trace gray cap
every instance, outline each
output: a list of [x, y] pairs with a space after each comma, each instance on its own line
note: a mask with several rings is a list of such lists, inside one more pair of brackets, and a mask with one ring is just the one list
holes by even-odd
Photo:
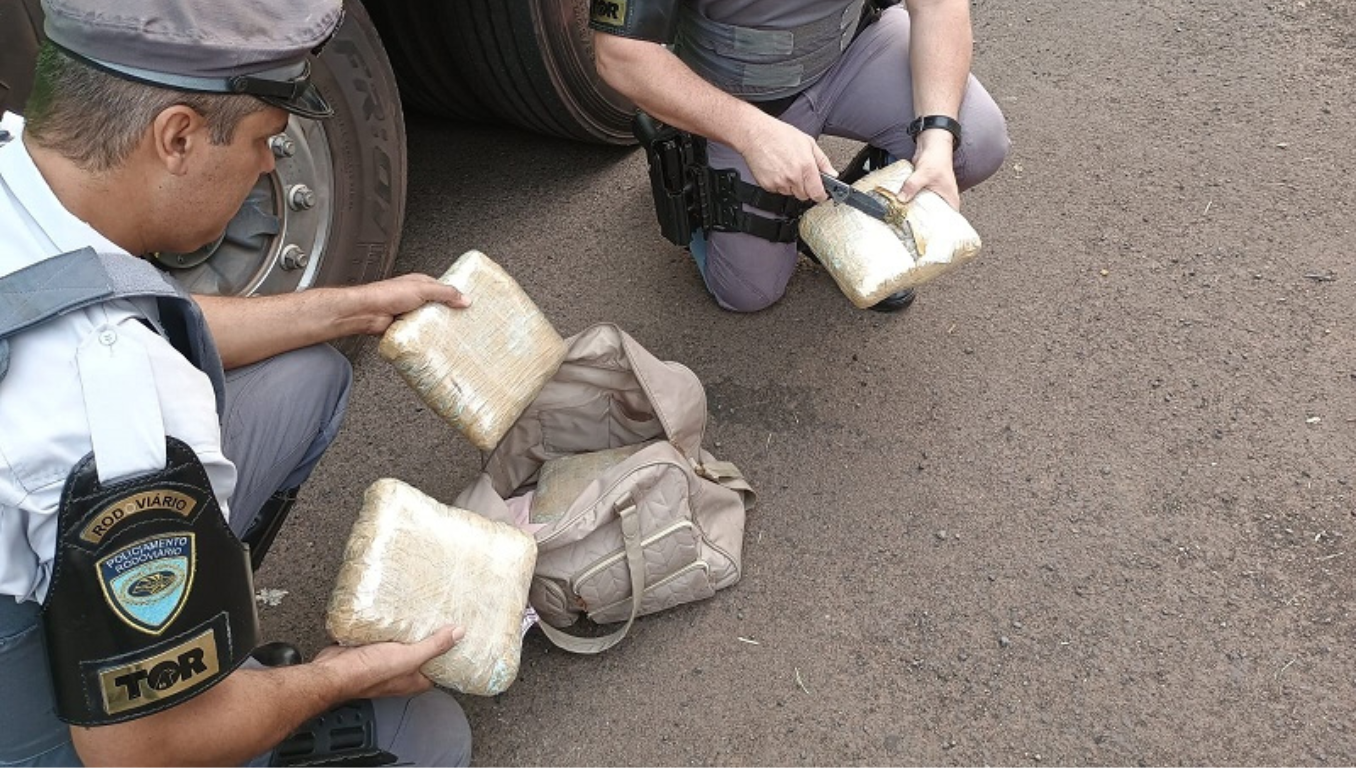
[[66, 53], [117, 76], [152, 85], [196, 92], [249, 94], [301, 116], [313, 118], [329, 117], [334, 111], [309, 80], [309, 54], [326, 42], [341, 24], [343, 11], [340, 0], [42, 0], [47, 38]]

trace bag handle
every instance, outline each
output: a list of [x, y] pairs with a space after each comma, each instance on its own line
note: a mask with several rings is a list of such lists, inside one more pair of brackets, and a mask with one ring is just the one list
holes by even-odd
[[625, 624], [611, 634], [600, 637], [588, 638], [575, 636], [552, 627], [542, 622], [538, 622], [542, 631], [555, 645], [569, 652], [581, 654], [596, 654], [611, 648], [623, 640], [640, 611], [645, 590], [645, 567], [644, 554], [641, 542], [639, 518], [634, 500], [627, 496], [619, 500], [613, 507], [620, 518], [627, 565], [631, 580], [632, 596], [631, 614]]

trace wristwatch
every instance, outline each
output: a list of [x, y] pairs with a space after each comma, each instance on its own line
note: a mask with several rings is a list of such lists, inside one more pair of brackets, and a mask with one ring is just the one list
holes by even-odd
[[953, 137], [953, 147], [956, 151], [961, 143], [961, 124], [955, 119], [945, 115], [926, 115], [914, 119], [907, 128], [907, 132], [913, 140], [917, 138], [919, 134], [928, 129], [940, 129], [948, 131]]

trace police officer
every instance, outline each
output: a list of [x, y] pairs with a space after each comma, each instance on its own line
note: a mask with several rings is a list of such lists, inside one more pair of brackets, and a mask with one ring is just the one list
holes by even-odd
[[302, 484], [339, 428], [350, 386], [350, 366], [324, 342], [346, 335], [383, 332], [397, 315], [433, 301], [462, 308], [468, 299], [423, 274], [358, 286], [255, 299], [188, 297], [139, 255], [190, 251], [218, 238], [260, 175], [273, 170], [269, 138], [283, 130], [291, 114], [323, 120], [332, 109], [309, 80], [309, 57], [342, 23], [340, 0], [238, 0], [226, 3], [179, 0], [44, 0], [46, 34], [25, 119], [5, 113], [0, 126], [0, 526], [0, 764], [289, 763], [323, 760], [457, 765], [469, 759], [469, 729], [460, 707], [419, 672], [420, 665], [455, 646], [462, 630], [448, 626], [424, 641], [326, 649], [309, 663], [278, 664], [260, 651], [251, 575]]
[[[904, 8], [893, 0], [797, 0], [775, 4], [734, 0], [591, 0], [590, 25], [593, 29], [597, 68], [604, 80], [657, 120], [709, 140], [706, 150], [712, 169], [736, 169], [741, 180], [771, 194], [815, 202], [827, 198], [819, 173], [837, 173], [815, 140], [822, 133], [860, 140], [914, 163], [915, 171], [899, 192], [904, 203], [922, 189], [931, 189], [957, 208], [960, 192], [990, 177], [1004, 161], [1009, 145], [1000, 109], [969, 71], [972, 41], [968, 0], [906, 0]], [[763, 309], [781, 298], [798, 257], [794, 226], [762, 226], [754, 230], [698, 233], [691, 247], [707, 287], [722, 307], [745, 312]], [[744, 212], [781, 221], [798, 209], [779, 201], [761, 208], [745, 202]], [[893, 311], [910, 303], [909, 293], [874, 308]]]

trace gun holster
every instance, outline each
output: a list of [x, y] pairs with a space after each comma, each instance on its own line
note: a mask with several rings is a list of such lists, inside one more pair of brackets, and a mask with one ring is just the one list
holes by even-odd
[[[659, 122], [638, 110], [633, 123], [634, 134], [646, 152], [656, 214], [663, 236], [675, 244], [688, 246], [695, 230], [741, 232], [776, 242], [794, 242], [797, 238], [799, 216], [812, 204], [790, 196], [774, 194], [741, 180], [735, 169], [713, 169], [708, 164], [705, 139]], [[776, 218], [761, 216], [744, 210], [744, 204], [774, 214]]]
[[702, 226], [702, 219], [696, 205], [690, 205], [690, 199], [697, 197], [697, 169], [706, 167], [705, 141], [656, 121], [644, 112], [637, 111], [633, 121], [633, 133], [646, 152], [652, 192], [657, 217], [663, 237], [676, 244], [686, 246], [690, 242], [693, 230]]
[[276, 747], [271, 756], [270, 766], [383, 766], [397, 764], [397, 756], [378, 747], [373, 703], [367, 699], [349, 701], [326, 712], [305, 723]]

